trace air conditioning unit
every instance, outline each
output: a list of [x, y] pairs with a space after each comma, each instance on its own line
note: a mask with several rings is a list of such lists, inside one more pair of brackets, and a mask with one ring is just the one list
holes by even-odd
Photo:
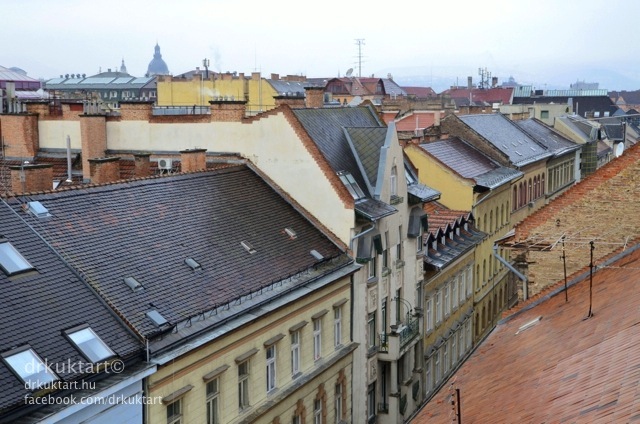
[[172, 170], [173, 168], [173, 159], [169, 158], [162, 158], [158, 159], [158, 168], [162, 170]]

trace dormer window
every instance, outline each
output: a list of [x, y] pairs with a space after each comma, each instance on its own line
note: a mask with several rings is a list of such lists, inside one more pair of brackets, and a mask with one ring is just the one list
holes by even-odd
[[84, 327], [84, 328], [68, 330], [65, 334], [82, 354], [92, 363], [96, 363], [116, 355], [97, 335], [90, 327]]
[[0, 269], [2, 269], [6, 275], [10, 276], [16, 274], [33, 269], [33, 267], [18, 251], [9, 241], [4, 240], [0, 240]]
[[31, 347], [25, 346], [5, 353], [1, 356], [5, 362], [11, 369], [23, 382], [26, 388], [33, 390], [37, 389], [46, 384], [57, 381], [58, 377], [50, 370], [42, 359], [35, 352]]

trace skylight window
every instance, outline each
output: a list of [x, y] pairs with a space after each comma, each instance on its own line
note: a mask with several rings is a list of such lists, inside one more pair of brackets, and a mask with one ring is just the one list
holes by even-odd
[[291, 239], [295, 239], [297, 238], [297, 234], [296, 233], [292, 228], [287, 227], [284, 231]]
[[314, 249], [315, 250], [311, 250], [310, 253], [315, 259], [319, 260], [323, 260], [324, 258], [324, 256], [316, 250]]
[[31, 201], [33, 202], [28, 202], [28, 210], [37, 217], [40, 218], [44, 218], [51, 217], [51, 215], [46, 207], [43, 206], [41, 202], [37, 201]]
[[351, 174], [352, 173], [345, 172], [337, 174], [340, 179], [346, 187], [354, 199], [357, 200], [365, 197], [364, 193], [354, 178]]
[[89, 326], [75, 331], [70, 330], [66, 333], [69, 338], [86, 358], [93, 363], [101, 361], [110, 357], [115, 356], [115, 354], [97, 335]]
[[168, 321], [156, 310], [151, 310], [146, 313], [147, 317], [151, 319], [156, 326], [160, 327], [168, 323]]
[[196, 261], [192, 258], [186, 258], [184, 262], [191, 268], [194, 270], [200, 269], [201, 267], [201, 265]]
[[10, 276], [15, 274], [33, 269], [33, 267], [15, 248], [9, 241], [0, 241], [0, 267], [6, 274]]
[[13, 371], [25, 384], [25, 388], [34, 390], [39, 388], [48, 383], [51, 383], [58, 380], [58, 377], [49, 369], [41, 358], [29, 346], [21, 349], [7, 352], [1, 356], [4, 360]]

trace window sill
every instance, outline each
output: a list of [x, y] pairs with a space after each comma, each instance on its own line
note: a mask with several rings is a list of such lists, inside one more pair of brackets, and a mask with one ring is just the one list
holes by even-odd
[[377, 283], [378, 283], [378, 277], [370, 277], [372, 278], [368, 278], [367, 283], [368, 286], [373, 285]]

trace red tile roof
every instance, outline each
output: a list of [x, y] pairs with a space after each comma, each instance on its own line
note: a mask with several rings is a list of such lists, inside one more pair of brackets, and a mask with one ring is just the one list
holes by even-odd
[[458, 211], [449, 209], [437, 201], [425, 203], [423, 210], [427, 213], [428, 217], [429, 231], [432, 235], [436, 235], [439, 229], [445, 231], [448, 225], [452, 227], [460, 218], [468, 218], [471, 212], [465, 211]]
[[440, 118], [444, 117], [444, 113], [439, 111], [416, 111], [403, 117], [396, 121], [396, 131], [414, 131], [417, 129], [423, 129], [432, 126], [435, 122], [435, 114], [440, 112]]
[[[640, 292], [634, 284], [640, 279], [640, 249], [635, 246], [633, 251], [627, 248], [628, 255], [597, 271], [593, 279], [593, 317], [585, 320], [589, 307], [589, 276], [568, 289], [569, 302], [565, 304], [565, 296], [561, 292], [499, 324], [455, 375], [453, 387], [460, 390], [462, 423], [626, 423], [640, 421], [640, 313]], [[453, 423], [450, 390], [448, 382], [425, 406], [411, 422], [415, 424], [430, 423]], [[526, 329], [520, 329], [529, 322], [534, 324]]]
[[500, 103], [505, 104], [511, 104], [513, 92], [513, 88], [510, 87], [506, 88], [479, 89], [475, 88], [470, 90], [466, 88], [462, 89], [453, 89], [447, 90], [442, 94], [448, 94], [452, 98], [461, 98], [470, 99], [474, 102]]
[[432, 97], [436, 96], [436, 92], [430, 87], [404, 87], [403, 85], [402, 89], [408, 94], [413, 95], [418, 98], [425, 98]]

